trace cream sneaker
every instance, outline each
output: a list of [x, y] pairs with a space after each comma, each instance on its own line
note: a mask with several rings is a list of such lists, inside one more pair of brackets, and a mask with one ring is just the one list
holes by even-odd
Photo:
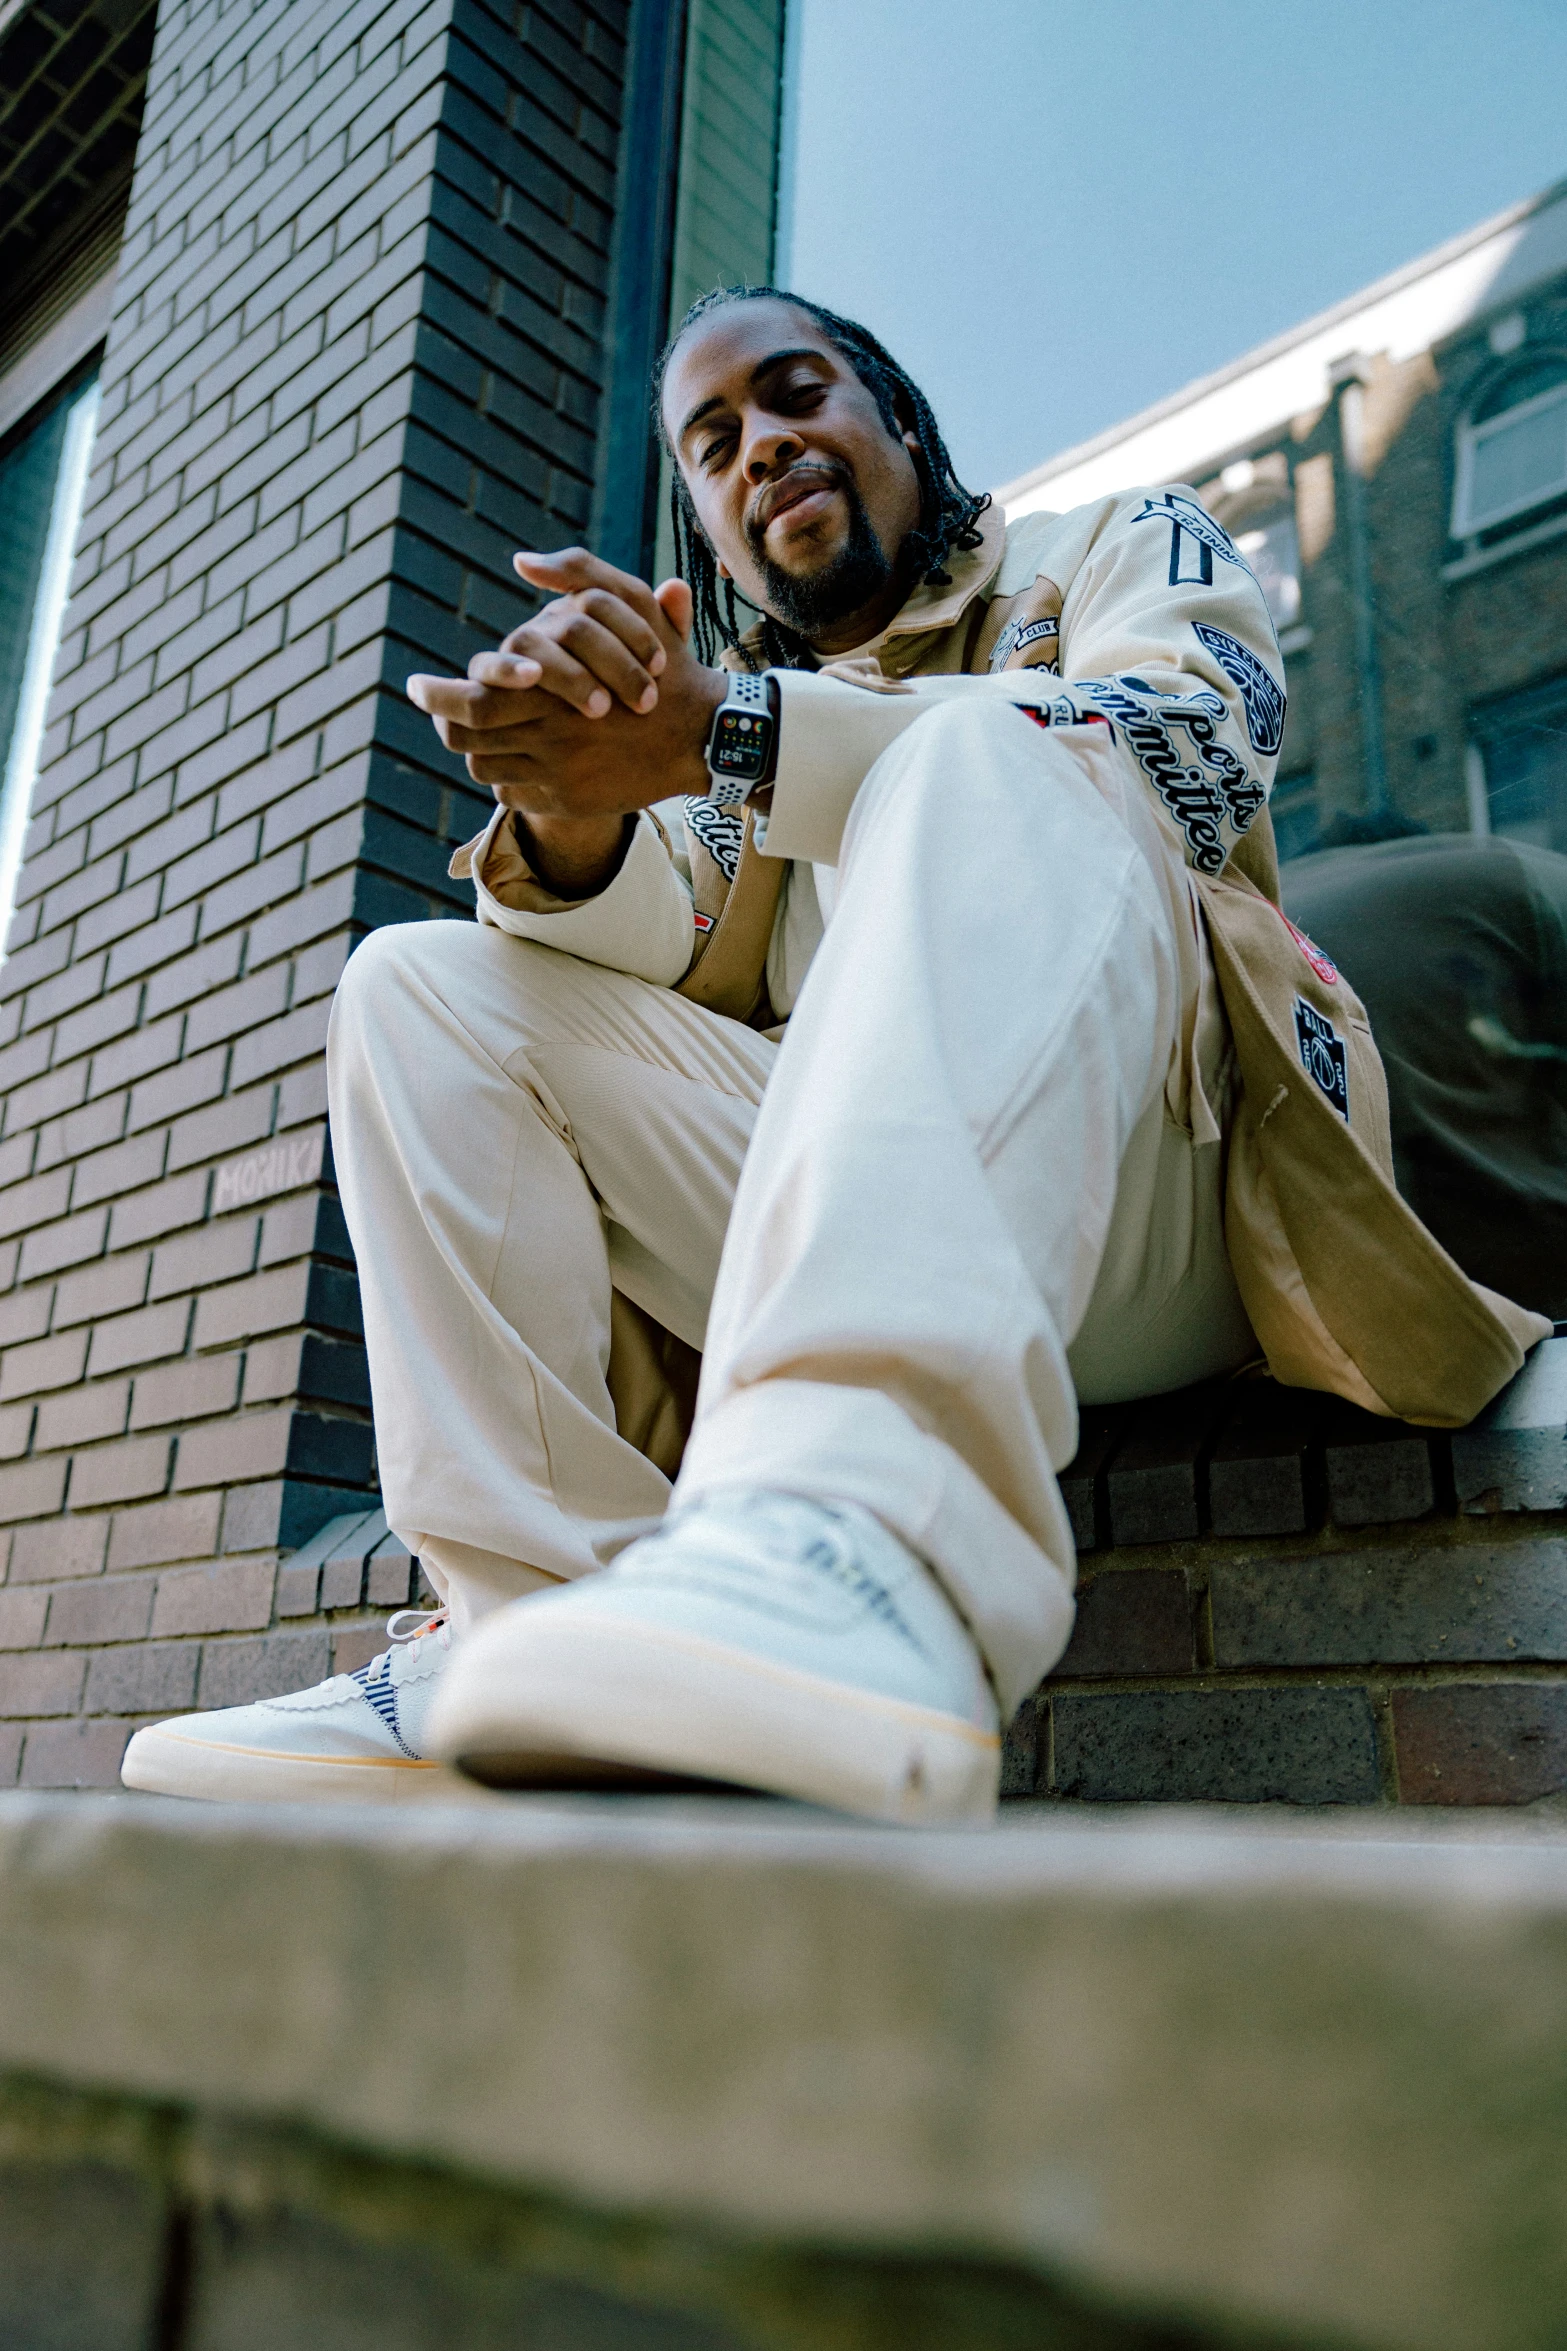
[[430, 1749], [490, 1786], [509, 1788], [713, 1785], [767, 1791], [877, 1819], [906, 1823], [989, 1822], [997, 1804], [1000, 1741], [996, 1704], [974, 1644], [929, 1569], [866, 1510], [763, 1490], [729, 1489], [711, 1494], [630, 1547], [611, 1568], [564, 1589], [504, 1607], [473, 1630], [443, 1678], [426, 1730]]
[[391, 1646], [353, 1674], [338, 1675], [310, 1689], [237, 1707], [186, 1715], [138, 1731], [129, 1743], [120, 1772], [125, 1785], [136, 1790], [210, 1800], [314, 1802], [333, 1799], [392, 1803], [462, 1796], [462, 1787], [427, 1752], [425, 1724], [452, 1651], [446, 1613], [400, 1610], [387, 1621]]

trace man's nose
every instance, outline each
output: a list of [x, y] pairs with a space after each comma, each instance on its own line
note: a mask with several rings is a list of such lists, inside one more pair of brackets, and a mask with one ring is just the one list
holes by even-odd
[[804, 445], [799, 435], [784, 424], [771, 423], [755, 429], [748, 439], [745, 453], [744, 470], [748, 481], [757, 485], [781, 467], [794, 462], [803, 451]]

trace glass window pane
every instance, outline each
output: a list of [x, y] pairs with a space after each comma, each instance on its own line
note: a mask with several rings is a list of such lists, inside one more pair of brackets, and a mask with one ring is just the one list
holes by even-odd
[[1471, 531], [1567, 490], [1567, 394], [1566, 390], [1529, 414], [1503, 418], [1475, 433], [1466, 524]]
[[3, 781], [0, 785], [0, 940], [9, 922], [46, 713], [48, 691], [60, 637], [97, 413], [98, 390], [96, 378], [77, 384], [0, 456], [0, 512], [7, 526], [0, 534], [0, 748], [3, 752]]
[[1301, 604], [1299, 543], [1294, 514], [1285, 510], [1260, 527], [1242, 531], [1236, 537], [1236, 546], [1249, 564], [1260, 585], [1276, 628], [1290, 627], [1299, 617]]
[[1490, 707], [1478, 720], [1476, 731], [1484, 756], [1487, 800], [1493, 834], [1567, 853], [1567, 680]]

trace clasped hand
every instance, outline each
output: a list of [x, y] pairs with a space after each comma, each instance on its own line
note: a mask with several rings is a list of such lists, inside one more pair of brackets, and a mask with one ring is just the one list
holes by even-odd
[[446, 748], [462, 754], [472, 779], [522, 815], [535, 839], [566, 841], [565, 826], [588, 847], [590, 834], [617, 838], [625, 815], [672, 794], [702, 792], [708, 781], [703, 752], [713, 712], [727, 691], [723, 673], [697, 662], [690, 652], [691, 593], [684, 581], [668, 580], [657, 591], [578, 548], [551, 555], [518, 554], [513, 563], [525, 581], [556, 594], [538, 616], [510, 633], [499, 650], [474, 655], [465, 680], [415, 674], [406, 681], [410, 699], [430, 716]]

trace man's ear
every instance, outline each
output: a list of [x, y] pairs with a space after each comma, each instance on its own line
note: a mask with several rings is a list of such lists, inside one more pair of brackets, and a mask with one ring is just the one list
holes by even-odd
[[719, 576], [727, 582], [733, 579], [732, 571], [722, 559], [715, 556], [716, 569]]

